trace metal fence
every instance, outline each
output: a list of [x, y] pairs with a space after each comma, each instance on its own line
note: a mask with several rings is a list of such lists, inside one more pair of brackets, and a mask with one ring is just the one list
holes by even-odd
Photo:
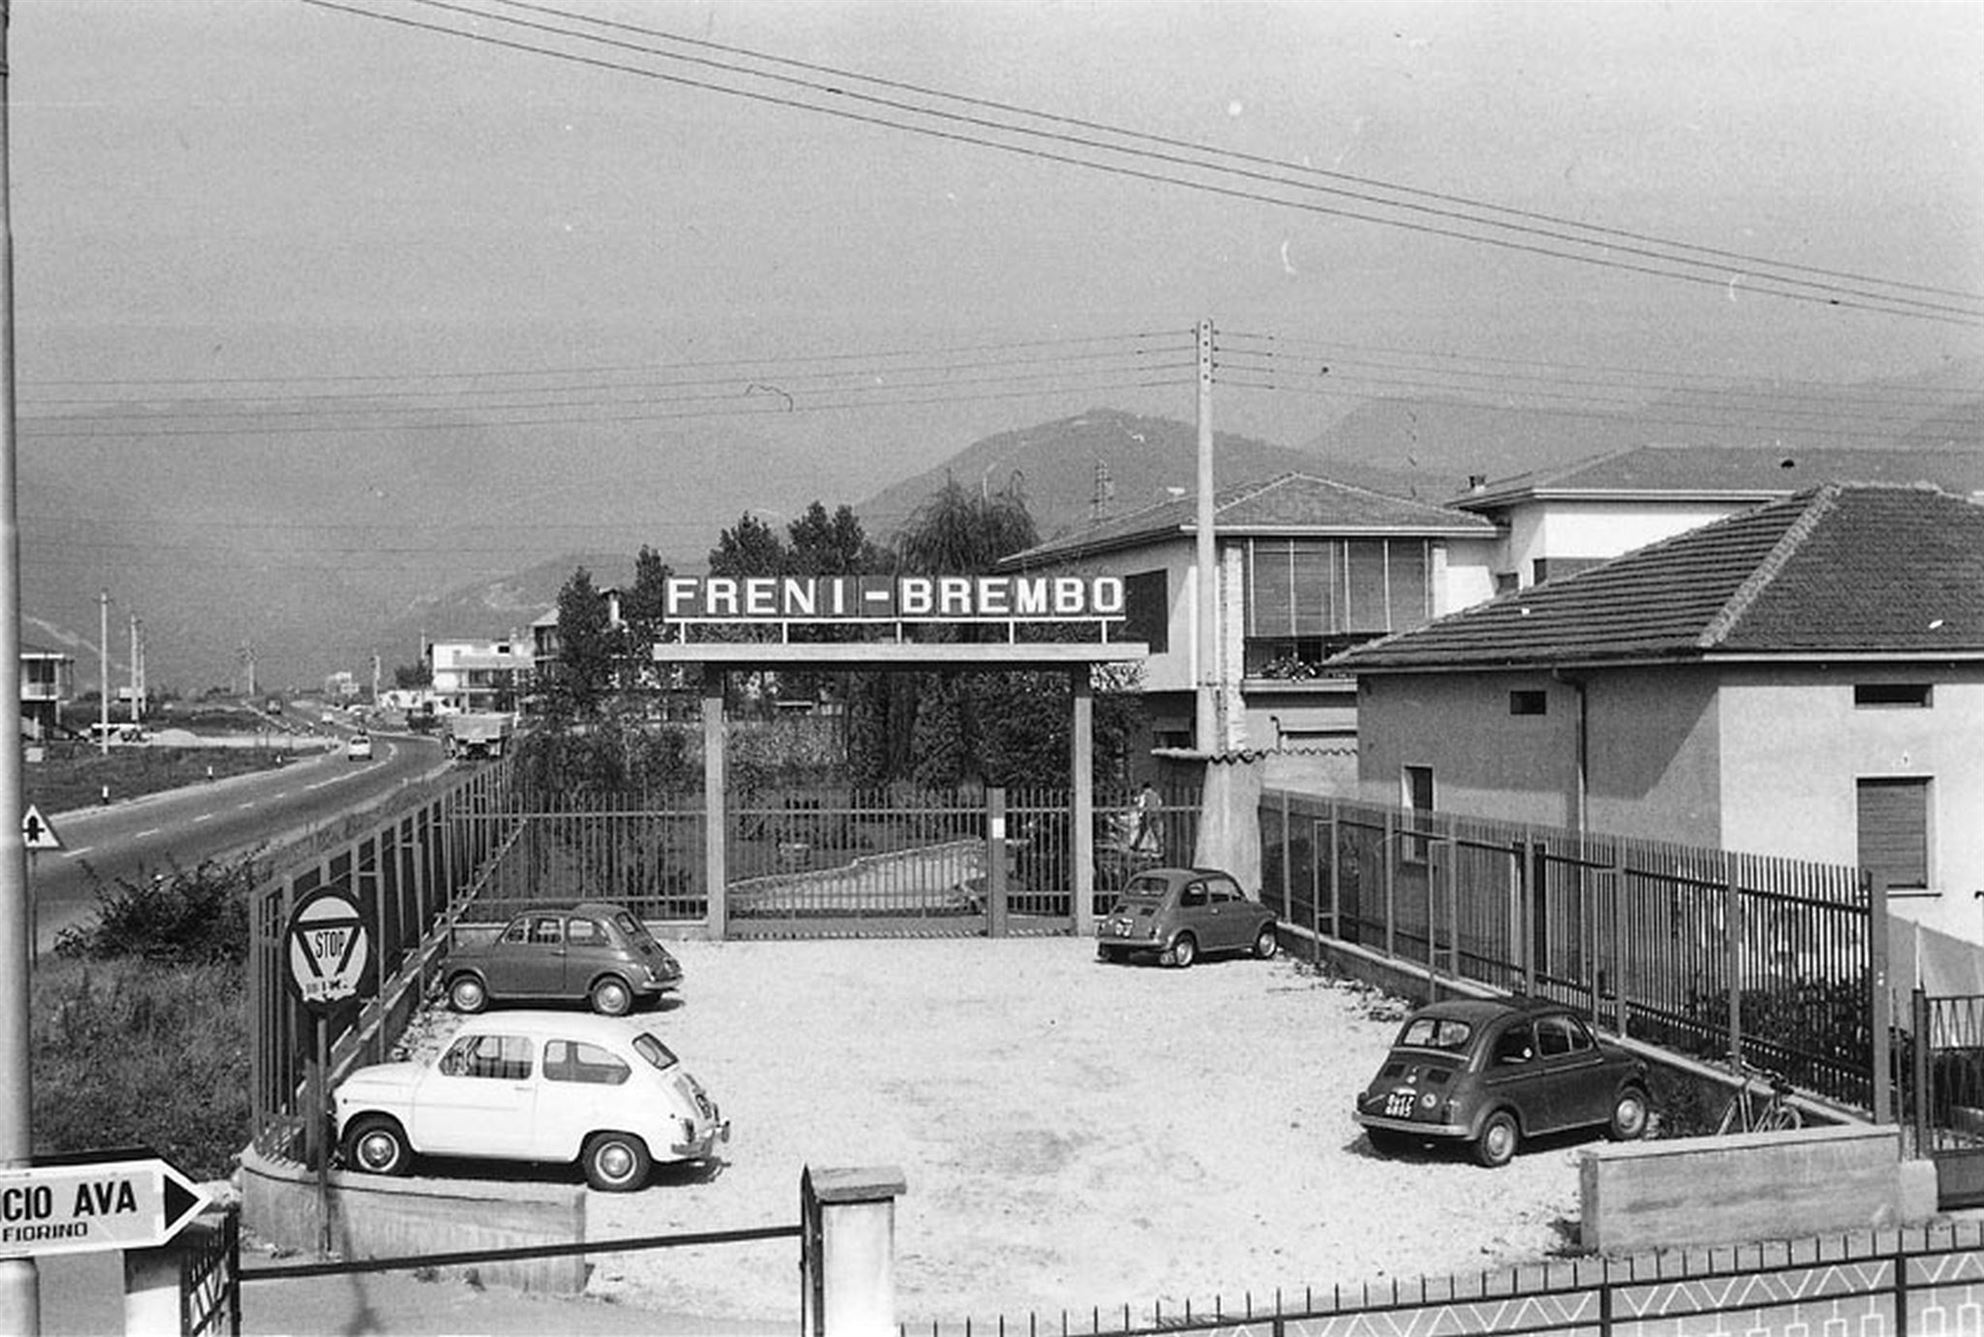
[[1874, 1109], [1885, 1061], [1884, 995], [1874, 987], [1884, 968], [1885, 938], [1871, 931], [1873, 891], [1857, 869], [1274, 792], [1262, 806], [1264, 896], [1291, 924], [1413, 964], [1427, 974], [1580, 1003], [1602, 1027], [1684, 1053], [1748, 1063], [1782, 1073], [1800, 1088], [1846, 1105]]
[[359, 1061], [380, 1061], [424, 996], [434, 958], [435, 927], [474, 896], [476, 874], [492, 867], [494, 853], [516, 833], [509, 760], [453, 773], [413, 806], [377, 820], [351, 837], [314, 849], [251, 892], [250, 1003], [252, 1012], [251, 1097], [256, 1147], [266, 1155], [291, 1158], [313, 1151], [325, 1130], [305, 1115], [304, 1083], [318, 1043], [313, 1019], [287, 989], [290, 965], [284, 936], [291, 912], [300, 899], [320, 889], [336, 889], [354, 898], [367, 922], [379, 975], [376, 997], [331, 1012], [325, 1024], [332, 1078]]
[[1362, 1285], [1299, 1288], [1190, 1305], [1024, 1316], [1017, 1320], [899, 1325], [900, 1337], [1046, 1337], [1050, 1334], [1119, 1337], [1190, 1333], [1221, 1337], [1623, 1337], [1680, 1337], [1739, 1332], [1752, 1337], [1975, 1337], [1984, 1308], [1984, 1228], [1972, 1220], [1925, 1228], [1873, 1231], [1838, 1237], [1693, 1249], [1645, 1257], [1563, 1260], [1493, 1269], [1466, 1276], [1392, 1280]]

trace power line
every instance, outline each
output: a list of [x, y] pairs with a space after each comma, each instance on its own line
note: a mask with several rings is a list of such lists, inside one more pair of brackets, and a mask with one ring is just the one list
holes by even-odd
[[[1662, 250], [1622, 244], [1624, 234], [1593, 239], [1407, 201], [1389, 200], [1253, 170], [1193, 160], [1134, 146], [1115, 145], [856, 92], [839, 84], [823, 84], [513, 18], [438, 0], [411, 0], [428, 8], [720, 71], [842, 101], [854, 101], [885, 109], [881, 115], [674, 74], [326, 0], [304, 0], [319, 7], [550, 58], [951, 141], [970, 144], [1219, 196], [1277, 205], [1591, 265], [1717, 287], [1743, 286], [1746, 292], [1804, 302], [1965, 325], [1984, 324], [1984, 311], [1908, 296], [1908, 292], [1929, 291], [1969, 302], [1984, 301], [1970, 294], [1875, 280], [1887, 293], [1802, 277], [1809, 270], [1750, 257], [1759, 273], [1732, 272], [1731, 266], [1684, 253], [1707, 251], [1684, 243], [1658, 243]], [[1178, 167], [1211, 172], [1221, 177], [1354, 199], [1362, 204], [1442, 218], [1513, 235], [1493, 235], [1261, 193], [1255, 189], [1165, 174]], [[1028, 137], [1082, 152], [1105, 152], [1159, 168], [1100, 161], [1064, 151], [986, 137], [987, 132]], [[930, 118], [945, 126], [919, 125], [892, 118], [906, 115]], [[571, 21], [598, 23], [585, 17], [539, 7], [535, 12], [557, 14]], [[1544, 241], [1596, 248], [1590, 252], [1562, 250]], [[844, 81], [877, 82], [851, 72], [835, 72]], [[1619, 251], [1641, 257], [1636, 261], [1616, 258]], [[1562, 228], [1585, 226], [1555, 219]], [[1370, 182], [1374, 188], [1396, 190], [1385, 183]], [[1135, 140], [1135, 132], [1109, 131]]]

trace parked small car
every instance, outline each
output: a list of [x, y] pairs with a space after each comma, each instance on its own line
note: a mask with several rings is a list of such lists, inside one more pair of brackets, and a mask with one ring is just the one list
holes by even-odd
[[1144, 870], [1131, 877], [1107, 914], [1097, 924], [1098, 956], [1105, 961], [1122, 961], [1141, 954], [1155, 955], [1162, 964], [1190, 967], [1202, 954], [1247, 951], [1264, 960], [1278, 951], [1277, 921], [1273, 910], [1245, 894], [1233, 876], [1220, 870], [1161, 867]]
[[594, 1011], [606, 1015], [625, 1015], [640, 1000], [652, 1000], [679, 986], [683, 973], [679, 963], [626, 907], [606, 902], [536, 904], [515, 915], [492, 939], [452, 944], [444, 969], [445, 990], [451, 1007], [463, 1013], [480, 1012], [494, 1000], [565, 1000], [586, 1002]]
[[466, 1019], [444, 1051], [429, 1062], [396, 1062], [354, 1070], [333, 1092], [334, 1111], [345, 1167], [368, 1174], [405, 1175], [417, 1154], [580, 1164], [589, 1185], [603, 1191], [630, 1191], [643, 1186], [654, 1163], [704, 1160], [729, 1139], [730, 1126], [702, 1086], [643, 1021], [575, 1013], [519, 1010]]
[[355, 733], [348, 739], [345, 750], [347, 759], [368, 761], [373, 759], [373, 744], [369, 735], [364, 733]]
[[1407, 1018], [1379, 1072], [1356, 1099], [1354, 1117], [1378, 1152], [1394, 1152], [1420, 1142], [1467, 1143], [1479, 1164], [1497, 1168], [1512, 1159], [1523, 1140], [1565, 1130], [1599, 1126], [1614, 1140], [1638, 1139], [1648, 1128], [1650, 1107], [1646, 1063], [1619, 1047], [1597, 1038], [1574, 1008], [1548, 1000], [1512, 999], [1450, 999], [1419, 1008]]

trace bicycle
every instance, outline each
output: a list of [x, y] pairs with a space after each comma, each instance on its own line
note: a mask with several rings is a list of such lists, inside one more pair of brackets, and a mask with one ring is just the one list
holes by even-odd
[[[1778, 1073], [1737, 1063], [1740, 1082], [1715, 1129], [1718, 1136], [1734, 1133], [1784, 1131], [1803, 1127], [1803, 1114], [1788, 1100], [1792, 1089], [1787, 1080]], [[1763, 1099], [1753, 1086], [1753, 1075], [1764, 1080], [1769, 1085], [1769, 1096]]]

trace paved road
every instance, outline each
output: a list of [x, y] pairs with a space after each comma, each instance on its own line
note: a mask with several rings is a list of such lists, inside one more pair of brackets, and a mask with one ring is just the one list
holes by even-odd
[[375, 758], [370, 763], [348, 761], [340, 750], [295, 761], [276, 771], [256, 773], [90, 809], [46, 815], [63, 847], [31, 854], [30, 882], [36, 906], [36, 941], [46, 951], [60, 930], [81, 920], [95, 907], [95, 886], [142, 880], [153, 874], [242, 851], [332, 822], [354, 807], [409, 784], [443, 764], [439, 743], [418, 736], [374, 736]]

